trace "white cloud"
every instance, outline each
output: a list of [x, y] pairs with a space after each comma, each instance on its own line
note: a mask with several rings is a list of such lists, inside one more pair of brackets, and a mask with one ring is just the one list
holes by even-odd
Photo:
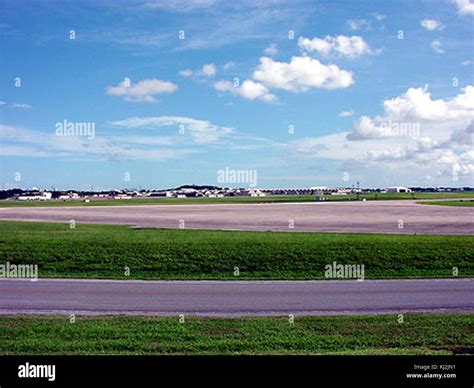
[[267, 102], [276, 101], [276, 96], [270, 93], [266, 87], [260, 83], [250, 80], [246, 80], [239, 86], [235, 86], [231, 81], [224, 81], [222, 80], [215, 83], [214, 86], [215, 89], [222, 92], [229, 92], [235, 95], [238, 95], [246, 99], [254, 100], [256, 99], [261, 100]]
[[354, 83], [352, 72], [340, 69], [337, 65], [324, 65], [317, 60], [306, 56], [292, 57], [290, 62], [279, 62], [267, 57], [260, 58], [260, 62], [253, 74], [253, 79], [260, 82], [268, 88], [274, 88], [294, 92], [304, 92], [312, 88], [336, 89], [341, 88], [346, 88]]
[[214, 77], [216, 74], [216, 66], [213, 64], [206, 64], [202, 67], [201, 71], [204, 76], [210, 77]]
[[31, 105], [23, 103], [13, 103], [10, 105], [14, 108], [19, 109], [31, 109], [32, 107]]
[[354, 31], [363, 30], [367, 31], [372, 29], [372, 25], [374, 21], [379, 24], [388, 17], [384, 14], [377, 12], [373, 12], [368, 15], [373, 19], [367, 18], [355, 19], [351, 19], [347, 20], [346, 24], [351, 31]]
[[474, 61], [472, 60], [466, 60], [462, 62], [462, 66], [469, 66], [474, 64]]
[[[446, 99], [433, 99], [426, 88], [409, 88], [407, 92], [397, 97], [385, 100], [383, 104], [384, 110], [382, 114], [374, 117], [364, 116], [357, 120], [351, 132], [343, 132], [319, 137], [300, 139], [289, 144], [290, 149], [299, 157], [332, 159], [356, 168], [360, 171], [364, 168], [395, 172], [394, 176], [399, 177], [401, 170], [406, 171], [404, 175], [405, 179], [422, 179], [427, 176], [442, 177], [449, 180], [454, 176], [464, 177], [466, 184], [474, 177], [474, 153], [473, 149], [474, 123], [474, 85], [468, 85], [456, 96]], [[405, 124], [419, 126], [418, 134], [396, 130], [395, 123], [399, 129]]]
[[444, 27], [441, 22], [438, 21], [434, 19], [423, 19], [420, 23], [422, 27], [429, 31], [440, 30], [444, 28]]
[[236, 64], [232, 61], [230, 61], [226, 63], [221, 67], [225, 70], [227, 70], [233, 68], [235, 65]]
[[271, 43], [266, 49], [265, 47], [264, 54], [265, 54], [269, 56], [274, 56], [278, 54], [278, 49], [276, 44], [275, 43]]
[[335, 89], [348, 87], [354, 83], [352, 76], [352, 72], [340, 69], [337, 65], [325, 65], [315, 59], [305, 56], [292, 57], [290, 63], [274, 61], [271, 57], [260, 57], [260, 63], [256, 68], [252, 76], [253, 80], [249, 79], [245, 80], [241, 85], [235, 85], [231, 82], [222, 80], [215, 83], [214, 88], [219, 91], [224, 92], [229, 92], [247, 99], [256, 100], [256, 99], [268, 102], [274, 101], [278, 98], [270, 92], [270, 89], [280, 89], [292, 92], [305, 92], [313, 88]]
[[152, 79], [144, 79], [135, 84], [134, 85], [131, 81], [129, 86], [125, 81], [120, 82], [117, 86], [110, 86], [106, 88], [107, 94], [122, 97], [127, 101], [131, 101], [153, 103], [157, 101], [155, 97], [156, 95], [164, 93], [174, 93], [178, 88], [175, 84], [169, 81], [164, 81], [154, 78]]
[[29, 104], [23, 103], [8, 103], [5, 101], [0, 101], [0, 106], [4, 106], [9, 107], [15, 109], [30, 109], [33, 107]]
[[350, 111], [342, 111], [339, 113], [339, 117], [344, 117], [342, 118], [350, 117], [354, 115], [354, 111], [352, 110], [348, 110]]
[[187, 69], [179, 71], [180, 76], [187, 77], [187, 78], [192, 77], [200, 78], [213, 77], [217, 74], [217, 70], [215, 65], [211, 63], [212, 64], [207, 64], [203, 65], [201, 69], [194, 71], [190, 69]]
[[179, 71], [179, 74], [184, 77], [191, 77], [193, 75], [193, 71], [190, 69], [186, 69]]
[[457, 6], [458, 10], [459, 13], [463, 15], [470, 14], [474, 14], [474, 3], [470, 0], [452, 0], [453, 3]]
[[384, 108], [386, 115], [400, 118], [404, 120], [416, 120], [443, 121], [457, 119], [470, 119], [474, 117], [474, 86], [469, 85], [462, 89], [461, 93], [451, 99], [444, 100], [442, 99], [432, 99], [431, 95], [428, 91], [428, 86], [421, 88], [409, 88], [406, 93], [398, 97], [384, 101]]
[[370, 23], [368, 20], [364, 19], [352, 19], [347, 21], [347, 26], [353, 31], [357, 31], [362, 29], [367, 30], [371, 28]]
[[386, 19], [386, 15], [384, 14], [379, 13], [375, 12], [371, 14], [377, 21], [381, 21]]
[[109, 122], [109, 124], [117, 127], [132, 128], [140, 128], [145, 129], [167, 127], [175, 127], [177, 133], [181, 128], [184, 130], [184, 134], [189, 134], [189, 135], [193, 141], [199, 144], [207, 144], [214, 143], [233, 132], [233, 128], [220, 126], [210, 123], [209, 121], [177, 116], [159, 116], [155, 117], [134, 117], [123, 120]]
[[404, 125], [407, 129], [411, 123], [413, 127], [428, 124], [437, 124], [453, 122], [462, 122], [465, 126], [467, 121], [474, 119], [474, 86], [468, 86], [459, 94], [451, 99], [446, 100], [440, 99], [433, 100], [426, 85], [424, 88], [410, 88], [403, 94], [397, 97], [391, 99], [385, 100], [383, 104], [384, 110], [384, 114], [373, 118], [367, 116], [363, 116], [356, 121], [354, 129], [347, 137], [352, 140], [358, 140], [372, 138], [380, 138], [393, 135], [389, 128], [395, 124]]
[[438, 54], [442, 54], [445, 52], [443, 48], [442, 49], [442, 45], [441, 41], [437, 40], [433, 40], [431, 43], [431, 47], [434, 52]]
[[301, 50], [308, 52], [316, 52], [323, 56], [328, 56], [335, 53], [342, 57], [345, 57], [353, 59], [372, 52], [369, 46], [361, 36], [350, 36], [340, 35], [338, 36], [327, 36], [323, 39], [316, 37], [312, 39], [301, 37], [298, 40], [298, 45]]
[[107, 136], [103, 135], [97, 136], [92, 140], [79, 136], [56, 136], [53, 128], [49, 132], [33, 130], [14, 126], [0, 125], [0, 145], [3, 154], [12, 156], [29, 157], [33, 156], [42, 157], [55, 157], [91, 160], [163, 160], [184, 157], [197, 152], [197, 150], [185, 149], [157, 148], [157, 142], [153, 142], [154, 138], [150, 138], [148, 142], [140, 142], [135, 138], [127, 135], [117, 136]]
[[144, 7], [148, 8], [164, 10], [170, 12], [190, 12], [203, 9], [209, 8], [217, 4], [217, 0], [165, 0], [167, 1], [159, 0], [153, 0], [155, 1], [150, 1], [144, 4]]

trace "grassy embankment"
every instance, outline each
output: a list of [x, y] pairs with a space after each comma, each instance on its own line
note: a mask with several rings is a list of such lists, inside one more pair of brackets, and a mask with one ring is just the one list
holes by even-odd
[[[255, 232], [164, 229], [133, 229], [126, 226], [77, 224], [75, 229], [70, 229], [69, 224], [0, 221], [0, 263], [7, 261], [24, 264], [39, 264], [39, 277], [53, 277], [143, 279], [324, 279], [324, 265], [337, 261], [342, 264], [365, 264], [365, 278], [452, 277], [453, 266], [459, 268], [459, 276], [474, 276], [474, 236], [385, 235], [367, 234]], [[131, 272], [129, 278], [124, 275], [124, 267], [129, 267]], [[240, 276], [234, 276], [234, 267], [239, 267]]]
[[68, 317], [0, 317], [0, 354], [16, 355], [89, 354], [199, 354], [203, 355], [254, 354], [334, 354], [409, 355], [466, 353], [474, 350], [473, 315], [453, 314], [430, 315], [424, 314], [406, 314], [403, 323], [399, 323], [397, 315], [346, 317], [296, 317], [292, 326], [286, 318], [263, 318], [217, 319], [187, 318], [184, 323], [179, 323], [178, 318], [134, 317], [114, 317], [76, 318], [76, 323], [70, 323]]

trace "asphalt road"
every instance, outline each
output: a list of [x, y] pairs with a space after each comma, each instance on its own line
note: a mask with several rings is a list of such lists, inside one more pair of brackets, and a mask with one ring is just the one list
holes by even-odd
[[443, 313], [450, 312], [474, 312], [474, 279], [393, 280], [337, 281], [132, 281], [40, 279], [36, 281], [26, 280], [0, 279], [0, 315], [30, 314], [127, 315], [177, 316], [181, 314], [213, 317], [264, 316], [277, 316], [293, 314], [297, 316], [310, 315], [345, 315], [390, 314], [421, 312]]
[[365, 201], [310, 203], [237, 204], [207, 205], [165, 205], [62, 207], [24, 207], [0, 208], [0, 220], [44, 221], [49, 222], [68, 222], [73, 219], [78, 223], [125, 224], [140, 227], [188, 228], [201, 229], [251, 230], [334, 232], [390, 233], [423, 234], [457, 234], [474, 235], [474, 207], [461, 207], [421, 205], [409, 200], [392, 200], [390, 201]]

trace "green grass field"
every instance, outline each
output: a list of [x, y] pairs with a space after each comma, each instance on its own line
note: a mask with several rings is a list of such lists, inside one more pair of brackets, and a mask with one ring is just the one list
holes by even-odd
[[[274, 203], [297, 202], [313, 202], [317, 200], [315, 195], [290, 195], [286, 196], [280, 195], [276, 196], [256, 197], [235, 197], [213, 198], [137, 198], [125, 200], [113, 200], [95, 199], [88, 203], [81, 201], [33, 201], [29, 202], [13, 201], [8, 201], [4, 200], [0, 201], [0, 207], [25, 207], [48, 206], [113, 206], [136, 205], [165, 205], [188, 204], [207, 204]], [[340, 201], [364, 199], [369, 200], [424, 199], [469, 198], [474, 198], [474, 192], [438, 193], [433, 193], [428, 192], [424, 193], [374, 193], [359, 195], [335, 196], [327, 195], [322, 197], [327, 201]]]
[[442, 201], [422, 202], [418, 202], [418, 203], [427, 205], [448, 206], [457, 206], [470, 207], [474, 206], [474, 200], [458, 200], [456, 201]]
[[178, 354], [224, 355], [243, 354], [376, 354], [406, 355], [421, 354], [447, 354], [472, 352], [474, 348], [474, 337], [473, 333], [474, 315], [452, 314], [431, 315], [419, 314], [406, 314], [403, 323], [399, 323], [397, 315], [332, 317], [297, 317], [291, 326], [287, 318], [260, 318], [220, 319], [186, 318], [184, 323], [179, 323], [178, 317], [161, 318], [153, 317], [99, 317], [89, 318], [77, 317], [75, 323], [70, 323], [69, 317], [0, 317], [0, 355], [25, 355], [107, 354], [111, 355]]
[[[323, 233], [248, 232], [164, 229], [135, 229], [125, 226], [77, 224], [74, 230], [66, 224], [0, 221], [0, 262], [39, 264], [39, 277], [170, 279], [324, 279], [324, 266], [335, 261], [342, 264], [365, 264], [365, 278], [452, 277], [452, 267], [459, 268], [459, 276], [474, 276], [474, 236], [387, 235]], [[125, 277], [124, 267], [130, 267], [130, 277]], [[234, 276], [234, 267], [239, 267], [240, 276]]]

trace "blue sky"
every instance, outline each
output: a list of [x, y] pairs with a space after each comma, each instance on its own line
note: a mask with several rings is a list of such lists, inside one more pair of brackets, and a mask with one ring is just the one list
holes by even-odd
[[[0, 176], [2, 188], [23, 187], [94, 189], [124, 188], [163, 188], [186, 184], [216, 184], [219, 169], [256, 170], [259, 187], [351, 186], [359, 181], [362, 186], [383, 187], [392, 185], [449, 186], [474, 185], [474, 148], [473, 21], [474, 5], [465, 0], [407, 1], [228, 1], [206, 0], [184, 1], [0, 1]], [[61, 137], [56, 129], [66, 120], [75, 129]], [[79, 131], [83, 123], [94, 129], [93, 136]]]

